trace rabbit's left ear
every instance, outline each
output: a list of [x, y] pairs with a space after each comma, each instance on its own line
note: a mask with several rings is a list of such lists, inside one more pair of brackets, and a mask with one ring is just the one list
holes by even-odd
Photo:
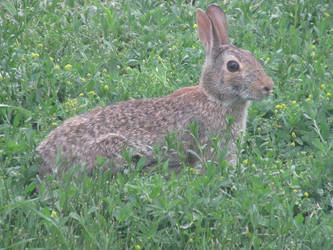
[[212, 4], [207, 7], [206, 13], [211, 21], [214, 27], [214, 30], [221, 44], [228, 44], [230, 43], [228, 33], [228, 26], [226, 16], [223, 10], [219, 6], [215, 4]]
[[213, 27], [211, 22], [209, 18], [205, 12], [203, 10], [199, 9], [197, 10], [197, 14], [198, 34], [201, 42], [205, 48], [207, 56], [211, 54], [213, 46]]

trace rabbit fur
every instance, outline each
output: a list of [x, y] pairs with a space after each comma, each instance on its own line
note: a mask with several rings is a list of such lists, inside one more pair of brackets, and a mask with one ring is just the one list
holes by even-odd
[[[165, 145], [165, 138], [170, 132], [174, 132], [179, 140], [183, 145], [183, 151], [189, 164], [195, 164], [198, 159], [188, 152], [197, 150], [194, 139], [187, 131], [190, 123], [197, 122], [199, 130], [199, 140], [201, 145], [210, 144], [210, 136], [223, 135], [227, 128], [227, 117], [233, 116], [234, 120], [230, 129], [230, 140], [228, 144], [228, 159], [230, 163], [235, 164], [237, 160], [236, 147], [236, 139], [240, 132], [246, 129], [247, 110], [250, 100], [261, 100], [270, 94], [274, 85], [272, 80], [264, 71], [261, 65], [250, 52], [237, 48], [229, 42], [227, 21], [223, 11], [217, 4], [210, 4], [205, 11], [198, 9], [197, 14], [198, 34], [206, 52], [206, 59], [203, 67], [199, 85], [180, 89], [169, 95], [159, 98], [130, 100], [103, 107], [97, 107], [90, 112], [73, 117], [67, 120], [60, 126], [53, 130], [37, 148], [40, 158], [40, 165], [39, 174], [40, 178], [56, 173], [60, 174], [77, 165], [84, 166], [89, 175], [98, 165], [97, 157], [109, 159], [105, 167], [111, 166], [115, 173], [127, 166], [121, 155], [125, 148], [130, 148], [138, 158], [146, 156], [145, 166], [154, 165], [154, 145]], [[169, 152], [167, 156], [170, 167], [176, 170], [181, 168], [182, 164], [177, 154]], [[209, 159], [213, 156], [208, 149], [205, 157]]]

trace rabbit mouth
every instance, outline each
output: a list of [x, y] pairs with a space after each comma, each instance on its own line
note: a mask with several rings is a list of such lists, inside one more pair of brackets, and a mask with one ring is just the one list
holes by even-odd
[[261, 94], [257, 94], [250, 96], [248, 100], [259, 101], [263, 100], [264, 99], [269, 97], [270, 95], [270, 93], [259, 93]]
[[270, 96], [271, 92], [260, 92], [262, 91], [253, 93], [246, 91], [242, 93], [241, 93], [240, 97], [245, 100], [254, 101], [260, 101]]
[[242, 93], [243, 94], [242, 96], [246, 98], [248, 100], [259, 101], [268, 97], [271, 95], [273, 87], [272, 87], [273, 85], [264, 84], [260, 83], [253, 83], [247, 90]]

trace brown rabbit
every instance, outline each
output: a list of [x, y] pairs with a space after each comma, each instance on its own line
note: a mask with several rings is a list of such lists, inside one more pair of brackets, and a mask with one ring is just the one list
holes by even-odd
[[[145, 155], [146, 159], [145, 166], [154, 165], [154, 155], [153, 147], [157, 145], [164, 146], [165, 138], [170, 132], [174, 133], [183, 145], [183, 151], [189, 164], [195, 164], [198, 159], [188, 152], [197, 152], [196, 144], [193, 138], [187, 131], [190, 124], [196, 121], [199, 127], [198, 136], [201, 145], [210, 144], [209, 136], [223, 135], [227, 128], [227, 116], [233, 116], [234, 120], [230, 129], [230, 140], [228, 144], [228, 161], [234, 164], [237, 160], [235, 141], [239, 133], [246, 129], [247, 110], [249, 105], [249, 100], [260, 100], [270, 95], [274, 85], [272, 80], [264, 71], [260, 64], [249, 51], [238, 49], [229, 42], [227, 21], [224, 12], [218, 5], [213, 4], [208, 6], [206, 12], [200, 9], [197, 10], [197, 19], [199, 38], [206, 51], [206, 57], [201, 76], [199, 85], [180, 89], [169, 95], [159, 98], [124, 101], [113, 105], [97, 108], [88, 113], [76, 116], [67, 120], [48, 135], [46, 139], [37, 147], [41, 160], [39, 174], [41, 178], [49, 174], [61, 173], [71, 167], [80, 165], [87, 170], [88, 174], [99, 165], [96, 161], [99, 157], [108, 159], [105, 167], [111, 166], [115, 173], [127, 164], [120, 155], [125, 148], [130, 148], [134, 155], [133, 160]], [[170, 151], [168, 154], [169, 168], [181, 169], [181, 162], [178, 156]], [[208, 151], [205, 157], [209, 160], [212, 156]]]

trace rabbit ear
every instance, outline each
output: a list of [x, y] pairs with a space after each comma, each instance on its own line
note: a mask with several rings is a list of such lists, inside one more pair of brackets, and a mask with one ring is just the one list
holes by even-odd
[[206, 52], [207, 55], [211, 53], [213, 45], [213, 27], [211, 22], [209, 18], [203, 10], [199, 9], [197, 11], [197, 16], [198, 34], [201, 42], [205, 48]]
[[223, 10], [219, 6], [215, 4], [212, 4], [207, 7], [206, 13], [212, 22], [217, 36], [221, 44], [229, 44], [228, 27], [226, 16]]

